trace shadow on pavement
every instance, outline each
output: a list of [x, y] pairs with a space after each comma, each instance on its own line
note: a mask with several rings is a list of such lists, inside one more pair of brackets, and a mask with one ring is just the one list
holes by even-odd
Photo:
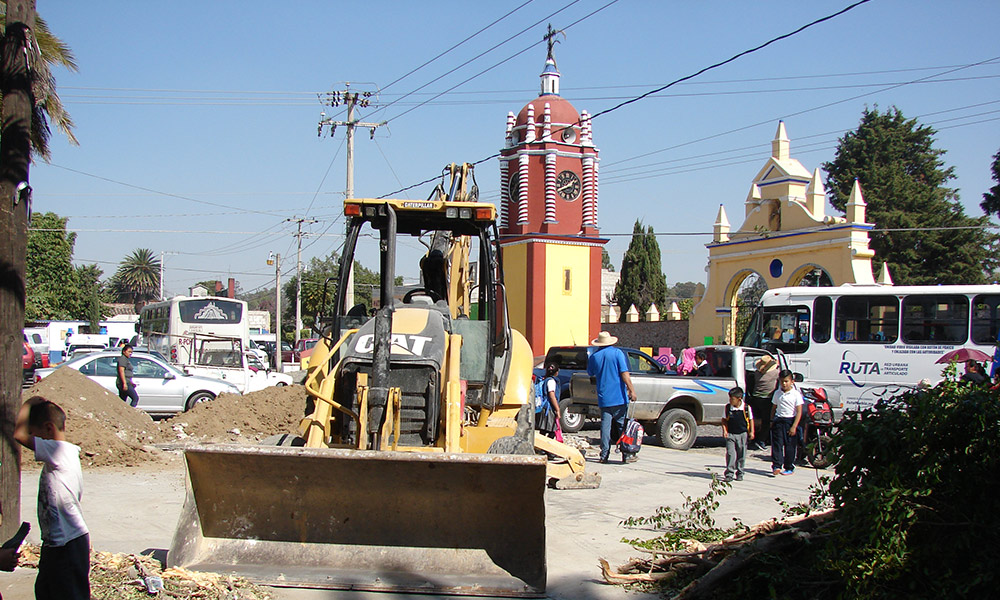
[[711, 479], [713, 474], [712, 472], [707, 470], [703, 471], [666, 471], [665, 474], [670, 475], [679, 475], [689, 477], [705, 479]]
[[139, 553], [144, 556], [149, 556], [160, 563], [162, 568], [166, 568], [167, 549], [155, 548], [146, 548]]

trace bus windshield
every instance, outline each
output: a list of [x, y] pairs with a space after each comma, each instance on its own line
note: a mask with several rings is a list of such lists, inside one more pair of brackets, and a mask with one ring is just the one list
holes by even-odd
[[239, 323], [242, 319], [242, 304], [214, 298], [209, 299], [197, 299], [183, 300], [178, 303], [178, 308], [181, 322], [186, 323]]
[[779, 350], [791, 354], [806, 352], [809, 346], [810, 312], [807, 306], [799, 305], [797, 306], [762, 306], [755, 310], [741, 343], [743, 346], [763, 349], [772, 352]]

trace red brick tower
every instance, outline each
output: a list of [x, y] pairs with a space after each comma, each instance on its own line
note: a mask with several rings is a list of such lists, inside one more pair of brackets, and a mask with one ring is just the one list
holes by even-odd
[[544, 354], [548, 347], [555, 345], [586, 344], [598, 333], [600, 326], [601, 251], [607, 240], [598, 237], [598, 150], [594, 145], [588, 112], [579, 113], [559, 92], [560, 75], [553, 56], [550, 30], [549, 52], [541, 78], [541, 93], [516, 115], [508, 113], [505, 146], [500, 152], [501, 191], [500, 234], [512, 325], [524, 333], [536, 356]]

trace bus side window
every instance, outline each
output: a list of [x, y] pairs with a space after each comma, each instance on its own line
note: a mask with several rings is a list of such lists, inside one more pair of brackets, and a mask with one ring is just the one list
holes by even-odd
[[830, 297], [826, 296], [819, 296], [814, 300], [813, 325], [812, 332], [813, 340], [818, 343], [825, 343], [831, 340], [832, 324], [832, 301]]
[[899, 325], [899, 300], [893, 296], [843, 296], [837, 299], [837, 339], [843, 342], [866, 343], [894, 343], [898, 337]]
[[972, 322], [972, 339], [973, 343], [990, 345], [996, 344], [1000, 330], [1000, 295], [978, 295], [973, 299]]
[[924, 344], [962, 344], [966, 342], [969, 325], [969, 299], [963, 295], [910, 295], [903, 298], [903, 335], [905, 343]]

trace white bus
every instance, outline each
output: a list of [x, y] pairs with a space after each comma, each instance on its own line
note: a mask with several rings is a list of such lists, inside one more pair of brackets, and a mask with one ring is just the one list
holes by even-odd
[[240, 339], [243, 349], [249, 346], [248, 310], [246, 302], [222, 297], [193, 297], [177, 296], [169, 300], [146, 305], [140, 312], [138, 329], [141, 336], [140, 343], [160, 352], [171, 362], [185, 365], [190, 361], [192, 338], [198, 335], [208, 335]]
[[938, 286], [862, 286], [777, 288], [765, 292], [743, 338], [742, 345], [786, 353], [791, 370], [802, 374], [806, 383], [825, 388], [832, 403], [842, 402], [844, 410], [857, 410], [871, 407], [879, 398], [913, 388], [924, 378], [935, 384], [941, 380], [944, 365], [935, 363], [945, 353], [962, 347], [975, 348], [992, 357], [1000, 328], [1000, 285], [942, 285]]

